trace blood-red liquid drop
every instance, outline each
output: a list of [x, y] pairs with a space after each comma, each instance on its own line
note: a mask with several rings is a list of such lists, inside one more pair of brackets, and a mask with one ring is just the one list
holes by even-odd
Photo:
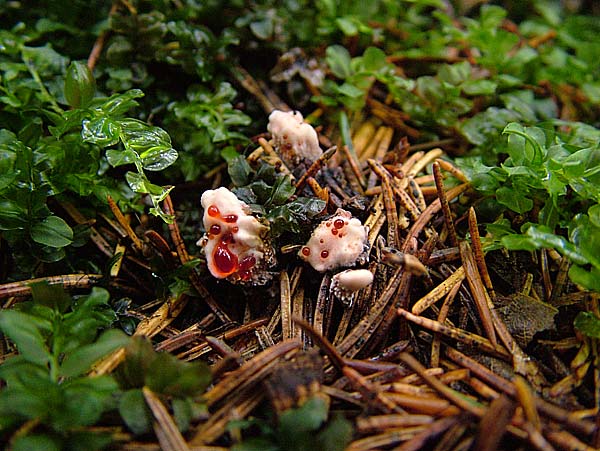
[[242, 280], [246, 281], [250, 279], [251, 277], [251, 272], [248, 270], [242, 270], [244, 271], [239, 271], [239, 275]]
[[320, 257], [324, 259], [327, 258], [329, 256], [329, 252], [327, 250], [323, 250], [320, 255], [322, 256]]
[[344, 227], [345, 224], [344, 220], [340, 219], [336, 219], [334, 222], [334, 226], [336, 229], [340, 229], [340, 228]]
[[332, 229], [331, 233], [334, 235], [337, 235], [338, 234], [338, 230], [336, 229]]
[[238, 267], [237, 256], [228, 249], [226, 244], [220, 243], [216, 247], [213, 256], [214, 262], [217, 269], [222, 276], [225, 277], [235, 272]]
[[227, 215], [223, 216], [223, 220], [227, 223], [233, 223], [237, 222], [238, 216], [233, 214], [229, 214], [231, 215]]
[[214, 205], [210, 205], [212, 206], [209, 206], [207, 211], [209, 216], [213, 217], [217, 217], [219, 214], [219, 208]]
[[256, 263], [256, 259], [255, 257], [250, 255], [243, 258], [239, 263], [239, 267], [241, 271], [246, 270], [250, 270]]
[[309, 256], [311, 252], [310, 250], [311, 249], [307, 247], [303, 247], [301, 251], [304, 256]]
[[214, 224], [210, 226], [209, 232], [212, 234], [216, 235], [220, 234], [221, 230], [221, 228], [218, 224]]
[[237, 233], [239, 231], [239, 227], [238, 226], [234, 226], [233, 228], [232, 226], [232, 231], [233, 233]]

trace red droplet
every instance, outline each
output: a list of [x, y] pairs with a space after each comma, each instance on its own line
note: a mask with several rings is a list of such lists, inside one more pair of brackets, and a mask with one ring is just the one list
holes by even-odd
[[326, 227], [331, 227], [331, 221], [327, 221], [326, 223]]
[[322, 244], [324, 243], [324, 239], [320, 239], [319, 241], [321, 245]]
[[237, 215], [231, 214], [232, 215], [227, 215], [223, 216], [223, 220], [227, 223], [233, 223], [237, 222], [238, 217]]
[[249, 270], [256, 264], [256, 260], [254, 256], [250, 255], [245, 257], [240, 261], [239, 266], [240, 270]]
[[234, 233], [237, 233], [239, 231], [239, 227], [238, 226], [234, 226], [232, 229], [233, 234]]
[[225, 244], [231, 243], [233, 243], [236, 241], [234, 241], [232, 233], [226, 233], [222, 235], [221, 242]]
[[320, 255], [322, 256], [320, 257], [324, 259], [327, 258], [329, 256], [329, 252], [327, 250], [323, 250]]
[[251, 272], [248, 270], [242, 270], [244, 271], [239, 271], [239, 273], [238, 273], [241, 279], [245, 281], [249, 280], [251, 277]]
[[309, 256], [311, 252], [310, 248], [306, 247], [303, 247], [301, 251], [304, 256]]
[[219, 208], [214, 205], [209, 206], [209, 207], [207, 211], [209, 216], [213, 217], [217, 217], [219, 214]]
[[338, 234], [338, 230], [336, 229], [332, 229], [331, 233], [334, 235], [337, 235]]
[[336, 219], [334, 222], [334, 227], [337, 229], [341, 229], [345, 224], [344, 220], [340, 219]]
[[211, 224], [209, 231], [210, 233], [215, 235], [219, 235], [221, 231], [221, 227], [217, 224], [213, 224], [212, 226]]
[[214, 262], [217, 269], [222, 276], [226, 277], [236, 271], [237, 267], [238, 267], [236, 255], [231, 252], [227, 247], [226, 244], [220, 243], [216, 247], [213, 256]]

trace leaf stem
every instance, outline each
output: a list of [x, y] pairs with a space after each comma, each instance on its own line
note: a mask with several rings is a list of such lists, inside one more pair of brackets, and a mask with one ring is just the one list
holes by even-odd
[[29, 58], [25, 56], [22, 56], [23, 61], [27, 67], [29, 72], [38, 85], [40, 89], [43, 99], [48, 102], [54, 111], [60, 114], [64, 114], [64, 111], [58, 104], [52, 95], [48, 91], [45, 86], [40, 76], [35, 67]]

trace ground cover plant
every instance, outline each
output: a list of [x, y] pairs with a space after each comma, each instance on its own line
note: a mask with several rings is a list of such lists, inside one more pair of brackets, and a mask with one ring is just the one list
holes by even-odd
[[[68, 8], [54, 1], [0, 3], [0, 315], [0, 441], [11, 450], [167, 449], [171, 450], [598, 449], [600, 294], [600, 14], [593, 2], [532, 1], [508, 2], [423, 0], [355, 2], [341, 0], [225, 1], [116, 0], [112, 3], [76, 1]], [[249, 207], [243, 212], [261, 233], [259, 253], [233, 258], [237, 243], [226, 230], [243, 227], [237, 215], [221, 216], [217, 228], [205, 219], [219, 211], [201, 207], [201, 194], [226, 186]], [[319, 224], [341, 238], [351, 217], [365, 233], [355, 274], [330, 266], [319, 272], [308, 263], [316, 248], [323, 261], [334, 254], [328, 243], [308, 241]], [[267, 118], [273, 110], [298, 110], [315, 129], [323, 156], [310, 160], [292, 155]], [[214, 237], [221, 237], [214, 253], [203, 251]]]

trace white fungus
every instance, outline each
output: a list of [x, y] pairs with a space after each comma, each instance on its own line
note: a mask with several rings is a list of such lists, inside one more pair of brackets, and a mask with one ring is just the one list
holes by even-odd
[[201, 203], [204, 209], [203, 222], [206, 232], [197, 244], [204, 248], [208, 268], [213, 276], [220, 279], [226, 278], [233, 282], [250, 282], [254, 284], [261, 284], [266, 282], [270, 277], [264, 268], [272, 266], [275, 262], [273, 249], [266, 239], [269, 229], [255, 217], [250, 214], [249, 207], [224, 186], [214, 190], [207, 190], [202, 194]]
[[309, 263], [315, 270], [322, 272], [342, 267], [347, 267], [366, 262], [368, 258], [368, 228], [362, 225], [359, 219], [352, 217], [351, 213], [339, 208], [334, 216], [322, 222], [313, 232], [308, 242], [300, 249], [298, 256]]
[[274, 110], [269, 117], [269, 122], [267, 128], [273, 138], [276, 150], [286, 165], [293, 167], [302, 162], [306, 162], [309, 164], [317, 160], [323, 153], [319, 145], [318, 137], [314, 128], [309, 124], [304, 122], [302, 114], [298, 111], [294, 111], [286, 112], [278, 110]]
[[339, 299], [348, 307], [352, 305], [356, 292], [361, 289], [366, 287], [372, 283], [374, 279], [373, 273], [366, 269], [350, 269], [341, 272], [333, 276], [330, 286], [330, 290], [335, 297]]

